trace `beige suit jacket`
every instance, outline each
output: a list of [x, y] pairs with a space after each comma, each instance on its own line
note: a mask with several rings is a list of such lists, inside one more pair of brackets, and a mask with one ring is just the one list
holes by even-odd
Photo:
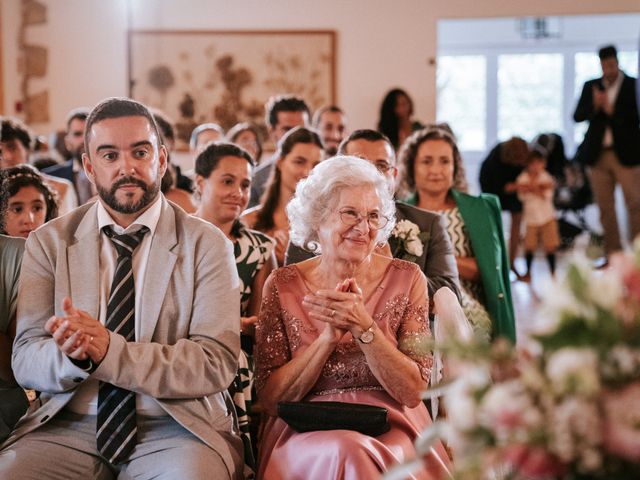
[[[108, 352], [91, 377], [155, 398], [161, 407], [178, 422], [220, 454], [230, 471], [241, 472], [242, 443], [237, 434], [237, 420], [227, 390], [235, 375], [240, 347], [239, 334], [239, 282], [231, 242], [215, 227], [191, 216], [163, 198], [161, 215], [153, 237], [144, 282], [144, 294], [140, 308], [141, 326], [137, 342], [126, 342], [123, 337], [112, 332]], [[54, 314], [62, 316], [61, 306], [63, 297], [69, 296], [76, 307], [98, 319], [99, 297], [99, 263], [100, 239], [95, 202], [81, 207], [47, 224], [30, 235], [23, 260], [18, 299], [17, 333], [13, 349], [12, 365], [17, 380], [22, 386], [42, 392], [40, 399], [21, 420], [3, 447], [45, 423], [67, 404], [76, 389], [89, 375], [64, 356], [43, 328], [48, 318]]]

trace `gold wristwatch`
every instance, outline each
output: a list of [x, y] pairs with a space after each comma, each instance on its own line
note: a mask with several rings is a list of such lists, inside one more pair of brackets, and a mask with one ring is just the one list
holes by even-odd
[[375, 333], [374, 330], [375, 321], [373, 321], [370, 327], [366, 330], [358, 337], [358, 341], [359, 341], [364, 344], [368, 344], [372, 342], [374, 338]]

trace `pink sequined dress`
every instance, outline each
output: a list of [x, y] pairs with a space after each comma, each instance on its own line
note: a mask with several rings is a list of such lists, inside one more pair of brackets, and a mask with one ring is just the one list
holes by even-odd
[[[415, 458], [414, 440], [432, 422], [423, 403], [414, 408], [407, 407], [394, 400], [384, 389], [370, 370], [356, 340], [348, 332], [327, 361], [317, 382], [304, 401], [339, 401], [375, 405], [387, 408], [391, 430], [374, 438], [353, 431], [339, 430], [297, 433], [278, 417], [267, 417], [259, 447], [258, 477], [268, 480], [317, 479], [376, 479], [395, 464]], [[297, 267], [292, 265], [274, 271], [270, 289], [265, 289], [256, 336], [256, 384], [258, 395], [272, 372], [303, 352], [318, 336], [325, 324], [309, 319], [301, 304], [303, 298], [309, 291]], [[428, 382], [433, 358], [420, 340], [430, 336], [427, 314], [427, 282], [419, 268], [413, 263], [395, 259], [390, 262], [382, 281], [364, 305], [378, 326], [378, 335], [382, 334], [417, 364], [423, 378]], [[413, 478], [425, 479], [448, 478], [449, 460], [442, 446], [438, 443], [426, 460], [426, 467]]]

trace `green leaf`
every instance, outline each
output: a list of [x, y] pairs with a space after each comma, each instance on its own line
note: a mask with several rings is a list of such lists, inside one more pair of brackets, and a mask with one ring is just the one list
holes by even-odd
[[533, 337], [543, 346], [545, 351], [552, 352], [565, 347], [583, 347], [594, 348], [602, 353], [609, 350], [612, 345], [624, 341], [624, 333], [620, 321], [607, 312], [598, 309], [595, 321], [586, 321], [584, 318], [572, 316], [565, 316], [553, 333]]
[[588, 298], [586, 298], [586, 295], [588, 284], [586, 280], [582, 275], [582, 273], [577, 266], [573, 264], [569, 264], [566, 274], [566, 278], [568, 283], [571, 290], [578, 300], [582, 300], [586, 303], [590, 303]]

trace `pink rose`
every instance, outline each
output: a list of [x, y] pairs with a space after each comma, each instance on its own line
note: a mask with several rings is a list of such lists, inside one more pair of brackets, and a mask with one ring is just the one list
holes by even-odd
[[623, 282], [627, 290], [629, 297], [633, 299], [637, 302], [640, 302], [640, 271], [636, 269], [628, 270], [623, 277]]
[[496, 420], [496, 427], [511, 429], [525, 425], [523, 412], [515, 409], [503, 408], [498, 414]]
[[634, 383], [618, 390], [608, 391], [603, 397], [603, 405], [605, 417], [604, 428], [604, 442], [606, 450], [612, 454], [631, 461], [640, 462], [640, 383]]

